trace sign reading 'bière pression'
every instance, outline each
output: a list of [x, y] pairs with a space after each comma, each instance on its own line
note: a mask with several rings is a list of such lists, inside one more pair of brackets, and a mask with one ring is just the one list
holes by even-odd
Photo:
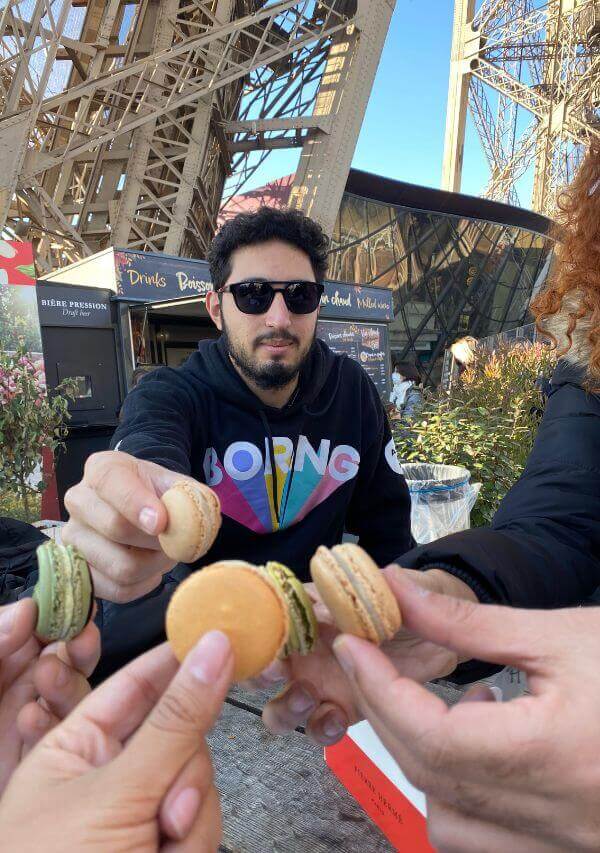
[[38, 310], [41, 326], [65, 326], [99, 328], [111, 326], [111, 321], [110, 303], [111, 291], [94, 288], [86, 288], [77, 286], [38, 282], [37, 291]]

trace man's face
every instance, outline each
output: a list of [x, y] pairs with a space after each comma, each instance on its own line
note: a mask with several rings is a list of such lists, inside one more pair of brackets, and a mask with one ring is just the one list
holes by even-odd
[[[244, 376], [263, 389], [272, 389], [286, 386], [296, 377], [311, 348], [315, 338], [318, 310], [308, 315], [293, 314], [288, 310], [281, 293], [277, 293], [268, 311], [260, 315], [248, 315], [238, 310], [231, 293], [222, 293], [220, 304], [216, 292], [207, 295], [207, 308], [217, 327], [226, 337], [230, 357]], [[309, 258], [297, 248], [278, 240], [237, 249], [231, 257], [231, 272], [226, 285], [251, 279], [274, 281], [316, 281]]]

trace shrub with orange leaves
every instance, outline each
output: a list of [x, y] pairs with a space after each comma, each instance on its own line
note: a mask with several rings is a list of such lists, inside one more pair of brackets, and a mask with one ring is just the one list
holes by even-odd
[[398, 425], [392, 423], [398, 456], [403, 461], [459, 465], [470, 470], [473, 482], [482, 482], [481, 492], [472, 512], [472, 524], [477, 526], [489, 523], [501, 500], [520, 475], [533, 445], [544, 404], [538, 381], [539, 377], [550, 377], [555, 363], [555, 353], [543, 343], [502, 344], [493, 352], [479, 349], [474, 360], [448, 393], [441, 391], [427, 395], [419, 416], [413, 423]]

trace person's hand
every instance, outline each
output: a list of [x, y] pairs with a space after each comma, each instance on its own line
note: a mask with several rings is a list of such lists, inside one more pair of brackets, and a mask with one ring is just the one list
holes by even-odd
[[346, 635], [336, 640], [335, 651], [354, 687], [357, 703], [411, 782], [427, 794], [429, 839], [438, 851], [502, 853], [509, 850], [535, 852], [600, 850], [600, 727], [600, 681], [597, 676], [600, 647], [600, 608], [534, 611], [475, 604], [424, 592], [398, 573], [393, 582], [407, 627], [423, 639], [449, 648], [457, 654], [520, 668], [527, 673], [531, 694], [506, 703], [494, 703], [488, 687], [477, 685], [453, 708], [413, 681], [399, 676], [388, 657], [375, 647]]
[[38, 611], [32, 599], [25, 599], [16, 603], [0, 607], [0, 796], [8, 783], [13, 772], [29, 748], [69, 713], [90, 690], [87, 679], [96, 667], [100, 654], [100, 634], [94, 623], [88, 624], [82, 633], [69, 643], [53, 643], [44, 647], [34, 634]]
[[174, 483], [186, 477], [154, 464], [118, 451], [106, 451], [91, 455], [86, 462], [82, 481], [67, 491], [64, 501], [70, 516], [69, 520], [62, 530], [62, 541], [77, 548], [88, 562], [91, 568], [97, 597], [120, 603], [132, 601], [150, 592], [160, 584], [162, 576], [176, 564], [163, 553], [157, 538], [167, 527], [167, 512], [160, 498]]
[[[288, 685], [282, 694], [267, 704], [263, 712], [263, 720], [268, 730], [275, 734], [283, 734], [305, 725], [308, 736], [321, 745], [330, 745], [340, 740], [349, 726], [362, 718], [348, 680], [332, 653], [332, 645], [339, 632], [330, 624], [331, 618], [319, 600], [313, 585], [309, 585], [309, 592], [315, 603], [315, 609], [319, 622], [320, 639], [313, 652], [305, 657], [297, 655], [272, 667], [257, 681], [247, 687], [267, 687], [278, 681], [289, 681]], [[415, 635], [404, 626], [394, 639], [381, 648], [400, 674], [424, 682], [447, 675], [457, 667], [458, 659], [454, 652]], [[424, 588], [444, 591], [476, 601], [474, 593], [463, 583], [447, 573], [437, 569], [425, 572], [403, 569], [404, 573]], [[386, 577], [395, 570], [385, 569]]]
[[228, 639], [218, 631], [203, 636], [180, 669], [167, 643], [133, 661], [90, 694], [63, 723], [47, 734], [18, 767], [0, 802], [0, 833], [3, 849], [28, 853], [42, 849], [47, 853], [61, 853], [66, 849], [85, 851], [109, 850], [113, 853], [132, 850], [217, 851], [221, 830], [219, 798], [213, 783], [210, 755], [204, 737], [218, 717], [233, 674], [233, 657]]

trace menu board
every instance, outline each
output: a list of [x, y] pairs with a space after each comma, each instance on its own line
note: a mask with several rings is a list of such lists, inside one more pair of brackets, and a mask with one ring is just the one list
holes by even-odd
[[382, 398], [388, 400], [390, 387], [388, 332], [386, 324], [377, 324], [357, 323], [350, 321], [334, 321], [320, 320], [317, 325], [317, 336], [326, 343], [335, 353], [348, 355], [359, 363], [370, 377], [376, 386]]

